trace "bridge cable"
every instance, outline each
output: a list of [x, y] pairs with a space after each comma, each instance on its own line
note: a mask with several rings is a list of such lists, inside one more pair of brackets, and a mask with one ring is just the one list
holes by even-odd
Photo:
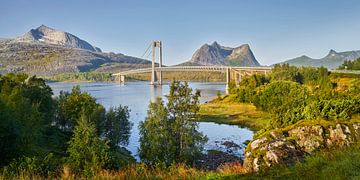
[[152, 45], [152, 43], [150, 43], [148, 47], [141, 57], [141, 60], [147, 52], [148, 52]]

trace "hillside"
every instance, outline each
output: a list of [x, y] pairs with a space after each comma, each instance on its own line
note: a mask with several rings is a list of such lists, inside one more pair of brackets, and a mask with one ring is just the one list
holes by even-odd
[[202, 45], [199, 49], [195, 51], [195, 52], [190, 60], [180, 65], [219, 65], [240, 66], [260, 66], [259, 62], [256, 59], [248, 44], [245, 44], [235, 48], [227, 47], [222, 46], [215, 41], [211, 45], [207, 44]]
[[151, 63], [150, 61], [125, 55], [120, 53], [103, 53], [100, 49], [77, 37], [69, 33], [56, 30], [43, 25], [39, 27], [31, 30], [24, 35], [13, 39], [0, 39], [0, 73], [21, 72], [43, 76], [49, 76], [63, 73], [95, 71], [104, 72], [114, 72], [128, 69], [150, 67]]
[[356, 59], [360, 57], [360, 50], [356, 51], [337, 52], [334, 50], [330, 50], [328, 54], [324, 57], [319, 59], [314, 59], [304, 55], [305, 56], [298, 57], [293, 59], [287, 60], [278, 64], [285, 64], [287, 63], [291, 65], [298, 66], [309, 66], [318, 67], [322, 66], [327, 68], [330, 69], [334, 69], [338, 68], [341, 64], [343, 64], [345, 60], [352, 60]]

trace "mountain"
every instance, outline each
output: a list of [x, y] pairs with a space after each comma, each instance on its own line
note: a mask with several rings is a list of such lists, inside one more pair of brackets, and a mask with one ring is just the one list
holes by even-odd
[[36, 29], [32, 29], [28, 32], [22, 36], [19, 37], [14, 40], [17, 42], [25, 42], [29, 43], [36, 42], [41, 42], [47, 44], [56, 45], [60, 45], [66, 47], [83, 49], [97, 52], [101, 52], [101, 49], [96, 47], [81, 39], [76, 36], [69, 33], [53, 29], [44, 25], [42, 25]]
[[319, 59], [314, 59], [307, 56], [303, 56], [288, 60], [278, 64], [283, 64], [287, 63], [291, 65], [298, 66], [309, 66], [318, 67], [322, 66], [327, 68], [330, 69], [335, 69], [339, 67], [346, 60], [352, 60], [356, 59], [360, 57], [360, 50], [356, 51], [336, 52], [337, 51], [331, 49], [328, 54], [324, 57]]
[[98, 71], [103, 72], [117, 72], [121, 70], [126, 70], [130, 69], [151, 67], [151, 61], [129, 56], [119, 53], [103, 53], [100, 49], [77, 37], [69, 33], [56, 30], [43, 25], [35, 29], [32, 29], [24, 35], [13, 39], [0, 39], [0, 74], [14, 72], [23, 72], [36, 75], [45, 76], [49, 76], [63, 73], [76, 72]]
[[256, 59], [248, 44], [245, 44], [235, 48], [227, 47], [222, 46], [215, 41], [211, 45], [205, 44], [198, 49], [193, 55], [190, 61], [184, 63], [181, 65], [219, 65], [240, 66], [260, 66], [259, 62]]

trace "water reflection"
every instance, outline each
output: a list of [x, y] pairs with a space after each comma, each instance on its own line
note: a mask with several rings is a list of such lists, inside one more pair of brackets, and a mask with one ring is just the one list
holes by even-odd
[[150, 85], [150, 98], [151, 102], [156, 102], [154, 101], [158, 98], [156, 97], [161, 97], [163, 96], [162, 91], [163, 86], [162, 85], [158, 85], [154, 86]]

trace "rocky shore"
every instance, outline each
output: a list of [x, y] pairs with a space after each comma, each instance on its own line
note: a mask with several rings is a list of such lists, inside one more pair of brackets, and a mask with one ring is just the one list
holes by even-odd
[[276, 129], [261, 135], [252, 141], [247, 147], [245, 151], [244, 165], [247, 170], [251, 172], [260, 170], [278, 164], [290, 165], [299, 160], [301, 160], [307, 155], [319, 150], [329, 148], [335, 148], [344, 146], [348, 146], [360, 140], [360, 122], [334, 123], [329, 122], [325, 124], [311, 125], [300, 125], [289, 127], [282, 129]]

